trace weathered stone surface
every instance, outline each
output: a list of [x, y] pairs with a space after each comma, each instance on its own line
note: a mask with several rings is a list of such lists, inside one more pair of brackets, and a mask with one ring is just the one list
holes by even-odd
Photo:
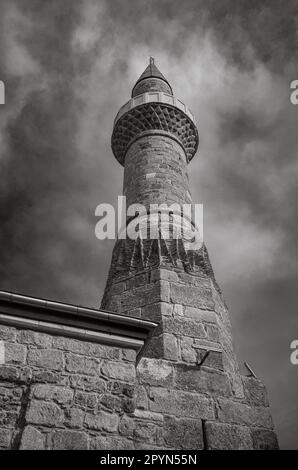
[[117, 395], [122, 394], [130, 398], [133, 398], [135, 393], [135, 385], [133, 384], [129, 384], [117, 381], [112, 381], [114, 382], [110, 382], [108, 386], [108, 390], [112, 393]]
[[[135, 288], [122, 294], [119, 298], [119, 306], [120, 312], [124, 312], [130, 310], [134, 308], [147, 306], [154, 303], [162, 301], [169, 302], [170, 298], [169, 291], [170, 293], [169, 284], [167, 281], [158, 281], [158, 282]], [[113, 297], [117, 299], [117, 296]]]
[[155, 322], [159, 322], [161, 317], [161, 301], [156, 303], [144, 306], [141, 309], [141, 315], [142, 319], [143, 319]]
[[21, 438], [20, 449], [23, 450], [41, 450], [45, 449], [45, 436], [37, 429], [30, 425], [27, 425], [24, 430]]
[[5, 342], [5, 363], [10, 364], [25, 363], [27, 350], [26, 346], [17, 343], [13, 343]]
[[7, 340], [14, 341], [16, 337], [16, 329], [13, 327], [2, 325], [1, 324], [0, 331], [0, 340]]
[[121, 380], [125, 382], [133, 382], [135, 379], [135, 369], [134, 364], [115, 362], [106, 362], [102, 367], [101, 371], [103, 375], [110, 378], [115, 379]]
[[79, 408], [74, 407], [67, 410], [66, 410], [65, 414], [66, 420], [66, 424], [68, 427], [75, 428], [80, 428], [83, 426], [84, 418], [85, 414], [84, 411]]
[[171, 333], [177, 335], [183, 335], [193, 337], [206, 338], [206, 332], [203, 324], [193, 320], [180, 317], [163, 317], [162, 324], [164, 332]]
[[269, 430], [259, 429], [252, 429], [251, 434], [252, 434], [253, 444], [254, 449], [259, 450], [278, 450], [279, 448], [276, 435], [273, 431]]
[[223, 353], [221, 352], [213, 351], [209, 350], [208, 355], [206, 357], [206, 353], [208, 350], [204, 349], [199, 349], [198, 347], [197, 352], [197, 362], [198, 364], [202, 364], [204, 367], [208, 367], [216, 369], [223, 371], [224, 370], [223, 359]]
[[216, 422], [206, 422], [205, 425], [205, 433], [207, 445], [207, 449], [212, 450], [242, 450], [246, 449], [249, 450], [253, 449], [253, 445], [249, 428], [248, 427], [232, 425], [228, 424], [224, 424]]
[[12, 431], [8, 429], [0, 429], [0, 448], [8, 449], [10, 447], [12, 435]]
[[49, 370], [45, 370], [41, 369], [42, 370], [32, 370], [32, 378], [33, 382], [48, 383], [50, 383], [62, 385], [67, 385], [68, 383], [68, 378], [61, 374], [57, 372], [53, 372]]
[[168, 386], [173, 384], [173, 368], [171, 364], [161, 359], [142, 358], [138, 365], [137, 372], [138, 381], [140, 384], [144, 384], [164, 386]]
[[261, 427], [270, 429], [273, 428], [272, 418], [269, 411], [269, 408], [265, 407], [248, 406], [248, 405], [233, 401], [219, 398], [217, 401], [218, 405], [218, 416], [220, 421], [230, 423], [241, 424], [249, 426], [257, 427]]
[[98, 374], [99, 370], [99, 364], [97, 359], [83, 356], [70, 353], [67, 353], [66, 356], [66, 367], [65, 365], [67, 371], [82, 374], [93, 375]]
[[36, 349], [32, 350], [29, 350], [28, 353], [27, 361], [29, 365], [55, 370], [59, 371], [63, 369], [64, 365], [63, 355], [61, 351], [50, 349]]
[[80, 389], [87, 391], [95, 391], [98, 393], [102, 393], [106, 390], [107, 382], [101, 378], [100, 378], [96, 376], [91, 376], [79, 375], [75, 374], [70, 377], [70, 383], [72, 387]]
[[53, 348], [59, 349], [77, 354], [88, 356], [93, 356], [98, 358], [111, 359], [119, 359], [120, 355], [120, 349], [115, 347], [115, 348], [101, 344], [83, 341], [71, 338], [63, 337], [53, 337]]
[[186, 390], [198, 391], [199, 392], [206, 393], [212, 396], [231, 396], [231, 390], [229, 378], [226, 374], [220, 371], [196, 366], [176, 364], [175, 367], [176, 384], [178, 388]]
[[166, 417], [165, 420], [164, 427], [162, 431], [162, 439], [161, 443], [167, 447], [171, 447], [175, 449], [204, 449], [202, 428], [202, 424], [201, 420], [185, 419], [176, 419], [172, 417]]
[[104, 394], [106, 395], [103, 395], [100, 401], [101, 406], [111, 411], [115, 411], [117, 413], [121, 413], [119, 412], [123, 411], [124, 405], [124, 399], [121, 397], [108, 394]]
[[74, 403], [81, 407], [85, 409], [89, 408], [94, 410], [97, 406], [98, 402], [98, 396], [96, 393], [79, 391], [80, 390], [76, 391], [75, 396]]
[[89, 413], [86, 414], [85, 419], [85, 425], [90, 429], [107, 431], [108, 432], [115, 432], [117, 429], [119, 421], [119, 417], [115, 414], [107, 413], [103, 411], [99, 411], [96, 415]]
[[88, 450], [88, 437], [86, 433], [78, 431], [58, 430], [53, 435], [53, 450]]
[[209, 282], [204, 281], [202, 280], [199, 286], [194, 287], [192, 286], [173, 283], [171, 285], [171, 298], [172, 302], [192, 307], [203, 309], [208, 309], [212, 310], [214, 307], [214, 303], [212, 293]]
[[63, 419], [63, 413], [61, 409], [55, 403], [49, 402], [45, 402], [37, 400], [32, 400], [27, 411], [26, 416], [26, 422], [28, 423], [44, 425], [49, 427], [58, 426], [62, 423]]
[[155, 270], [152, 270], [150, 279], [151, 281], [164, 280], [169, 281], [176, 282], [179, 280], [178, 275], [177, 273], [171, 270], [159, 269]]
[[111, 449], [116, 450], [134, 450], [134, 446], [133, 442], [123, 437], [109, 436], [103, 436], [93, 439], [91, 448], [95, 450], [109, 450]]
[[250, 403], [251, 403], [258, 406], [268, 406], [268, 399], [266, 389], [262, 382], [257, 379], [253, 377], [243, 377], [243, 382], [245, 394]]
[[134, 440], [137, 441], [143, 441], [147, 443], [156, 443], [157, 433], [157, 429], [156, 425], [148, 422], [137, 422], [135, 423], [134, 436]]
[[136, 407], [140, 409], [148, 409], [148, 398], [146, 390], [147, 389], [143, 386], [137, 385], [136, 390]]
[[143, 420], [156, 422], [161, 423], [163, 422], [164, 418], [162, 413], [158, 413], [145, 410], [137, 409], [136, 409], [134, 413], [135, 418]]
[[165, 333], [163, 336], [164, 352], [164, 358], [173, 361], [177, 361], [178, 359], [178, 344], [177, 339], [174, 335]]
[[43, 333], [35, 331], [27, 330], [22, 330], [18, 332], [18, 336], [17, 337], [19, 342], [23, 344], [28, 344], [33, 345], [46, 349], [51, 347], [53, 342], [53, 338], [50, 335]]
[[135, 362], [136, 358], [136, 351], [131, 349], [123, 349], [122, 352], [122, 356], [123, 360], [131, 362]]
[[191, 363], [195, 363], [197, 359], [197, 356], [196, 351], [193, 347], [193, 338], [189, 337], [181, 337], [180, 339], [180, 343], [181, 357], [182, 361]]
[[135, 423], [134, 419], [130, 418], [125, 415], [121, 418], [119, 425], [119, 431], [120, 435], [122, 435], [131, 438], [133, 437], [133, 435], [135, 427]]
[[216, 315], [213, 311], [209, 310], [204, 310], [197, 308], [186, 306], [184, 308], [184, 316], [200, 322], [203, 322], [216, 323]]
[[149, 410], [172, 415], [179, 417], [188, 417], [196, 419], [198, 418], [205, 419], [214, 419], [214, 406], [211, 400], [201, 395], [187, 392], [155, 387], [153, 387], [150, 392]]
[[44, 400], [52, 400], [60, 404], [68, 404], [72, 402], [74, 393], [70, 388], [63, 387], [52, 385], [37, 385], [33, 387], [33, 397]]

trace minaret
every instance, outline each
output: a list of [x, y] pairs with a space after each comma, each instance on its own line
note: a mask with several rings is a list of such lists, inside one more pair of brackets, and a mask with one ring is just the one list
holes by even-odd
[[[160, 324], [144, 349], [139, 371], [141, 383], [145, 365], [151, 364], [151, 371], [156, 367], [156, 387], [151, 390], [152, 410], [169, 415], [171, 419], [180, 419], [182, 413], [175, 416], [175, 409], [192, 406], [189, 418], [196, 420], [202, 430], [201, 447], [210, 449], [225, 448], [277, 448], [264, 385], [253, 375], [241, 376], [234, 351], [229, 314], [219, 287], [216, 282], [205, 245], [192, 245], [184, 224], [186, 217], [183, 209], [164, 209], [165, 205], [182, 208], [186, 204], [192, 204], [188, 178], [187, 167], [197, 151], [199, 140], [197, 128], [193, 114], [173, 93], [172, 87], [150, 57], [150, 63], [133, 87], [131, 98], [119, 111], [115, 119], [112, 137], [112, 151], [124, 170], [123, 194], [126, 198], [127, 208], [133, 204], [142, 204], [146, 209], [139, 227], [143, 227], [136, 239], [120, 238], [115, 243], [109, 275], [102, 303], [102, 308], [125, 315], [153, 321]], [[164, 212], [169, 216], [170, 230], [166, 231], [162, 216]], [[168, 400], [160, 398], [161, 388], [167, 383]], [[201, 230], [190, 216], [190, 229], [197, 233]], [[159, 371], [171, 368], [172, 377], [165, 379]], [[156, 228], [154, 237], [148, 228], [149, 221]], [[136, 216], [132, 214], [126, 218], [126, 225], [130, 224]], [[172, 399], [175, 403], [175, 408], [166, 403]], [[158, 407], [158, 403], [164, 403], [164, 409]], [[185, 429], [193, 425], [184, 423]], [[148, 214], [154, 203], [156, 207]]]

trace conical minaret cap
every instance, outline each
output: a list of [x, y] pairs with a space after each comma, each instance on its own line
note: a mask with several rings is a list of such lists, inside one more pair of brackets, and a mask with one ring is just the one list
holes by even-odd
[[159, 70], [155, 64], [153, 57], [150, 57], [149, 65], [146, 68], [134, 86], [132, 92], [132, 97], [134, 97], [147, 92], [162, 92], [167, 93], [173, 95], [172, 89], [169, 83], [164, 76]]

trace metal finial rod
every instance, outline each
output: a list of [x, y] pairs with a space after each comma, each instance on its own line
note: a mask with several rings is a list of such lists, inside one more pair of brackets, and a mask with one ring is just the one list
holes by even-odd
[[257, 378], [257, 376], [253, 370], [247, 362], [244, 362], [244, 364], [247, 369], [252, 377]]

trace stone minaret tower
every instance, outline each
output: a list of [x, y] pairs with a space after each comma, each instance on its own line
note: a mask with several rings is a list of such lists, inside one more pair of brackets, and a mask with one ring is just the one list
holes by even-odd
[[[144, 232], [134, 240], [128, 238], [116, 240], [110, 270], [102, 304], [103, 309], [129, 316], [156, 322], [158, 326], [144, 348], [138, 368], [139, 394], [137, 409], [149, 408], [148, 413], [159, 413], [169, 430], [181, 429], [181, 439], [177, 430], [175, 442], [169, 440], [175, 448], [237, 449], [242, 448], [276, 448], [277, 444], [267, 400], [265, 386], [252, 374], [241, 377], [234, 351], [229, 314], [214, 276], [206, 248], [203, 243], [194, 249], [184, 231], [179, 232], [179, 221], [184, 221], [175, 210], [169, 211], [170, 233], [165, 232], [162, 221], [163, 208], [158, 208], [150, 219], [155, 222], [157, 236], [144, 236]], [[187, 107], [175, 96], [169, 83], [158, 69], [151, 58], [150, 63], [133, 88], [131, 99], [121, 108], [116, 117], [112, 137], [112, 149], [115, 156], [124, 169], [123, 195], [127, 197], [127, 207], [132, 204], [142, 204], [148, 211], [151, 204], [183, 205], [192, 203], [188, 179], [187, 166], [196, 153], [199, 139], [194, 117]], [[150, 216], [144, 215], [143, 220], [146, 227]], [[128, 216], [125, 223], [130, 224], [132, 219]], [[177, 239], [172, 233], [180, 233]]]

